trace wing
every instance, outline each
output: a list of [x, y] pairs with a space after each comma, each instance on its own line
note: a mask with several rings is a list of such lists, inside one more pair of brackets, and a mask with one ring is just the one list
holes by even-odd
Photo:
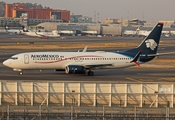
[[71, 65], [76, 65], [74, 66], [78, 65], [76, 66], [82, 66], [86, 69], [96, 68], [99, 67], [112, 66], [113, 66], [114, 63], [86, 63], [82, 64], [68, 64]]
[[43, 34], [38, 34], [36, 31], [35, 34], [42, 37], [46, 35]]
[[109, 66], [113, 66], [114, 63], [86, 63], [81, 66], [84, 66], [86, 68], [93, 68], [98, 67]]

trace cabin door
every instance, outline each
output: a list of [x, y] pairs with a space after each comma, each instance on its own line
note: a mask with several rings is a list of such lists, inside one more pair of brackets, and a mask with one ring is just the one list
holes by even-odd
[[24, 57], [24, 64], [29, 64], [29, 55], [25, 54]]

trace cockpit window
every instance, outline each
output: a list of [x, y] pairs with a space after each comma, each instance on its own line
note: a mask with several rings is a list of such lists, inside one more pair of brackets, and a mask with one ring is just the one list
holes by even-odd
[[17, 60], [19, 58], [17, 57], [12, 57], [9, 59]]

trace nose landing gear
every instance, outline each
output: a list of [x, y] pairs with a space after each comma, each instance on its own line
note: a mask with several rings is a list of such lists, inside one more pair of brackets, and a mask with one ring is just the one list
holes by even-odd
[[89, 75], [87, 76], [93, 76], [94, 74], [94, 72], [90, 70], [89, 70], [87, 74]]

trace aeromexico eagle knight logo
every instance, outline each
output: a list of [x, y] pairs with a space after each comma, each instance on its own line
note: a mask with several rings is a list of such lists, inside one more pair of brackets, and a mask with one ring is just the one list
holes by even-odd
[[157, 46], [157, 43], [153, 40], [155, 39], [148, 39], [144, 42], [146, 43], [146, 47], [152, 49], [150, 50], [154, 50]]

